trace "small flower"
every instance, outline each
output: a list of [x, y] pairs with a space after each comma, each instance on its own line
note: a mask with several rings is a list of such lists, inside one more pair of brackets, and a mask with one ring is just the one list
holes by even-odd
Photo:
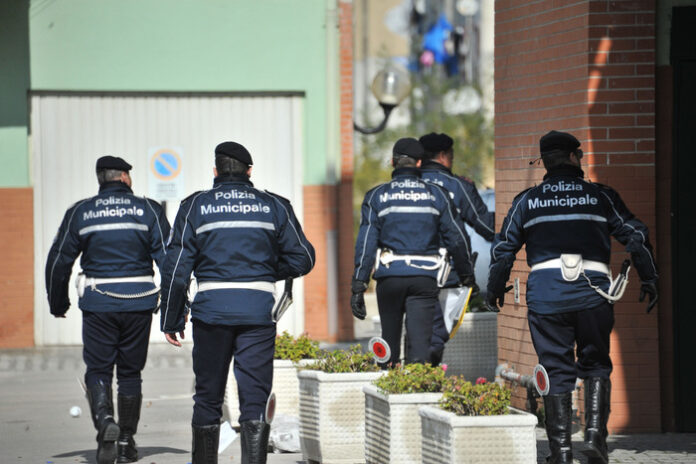
[[446, 372], [448, 367], [448, 365], [446, 364], [441, 364], [441, 366], [442, 370]]
[[484, 377], [478, 377], [476, 381], [476, 385], [479, 385], [487, 383], [487, 379]]

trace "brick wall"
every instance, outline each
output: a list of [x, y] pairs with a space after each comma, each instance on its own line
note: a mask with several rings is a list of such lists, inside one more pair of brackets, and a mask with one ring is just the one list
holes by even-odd
[[304, 213], [304, 219], [303, 228], [308, 239], [314, 246], [316, 253], [316, 261], [314, 269], [305, 278], [305, 331], [313, 338], [321, 340], [333, 341], [337, 340], [337, 334], [331, 331], [329, 325], [329, 266], [335, 264], [329, 262], [329, 233], [336, 230], [336, 187], [329, 185], [319, 185], [303, 187]]
[[[551, 129], [570, 131], [580, 139], [586, 154], [583, 164], [587, 177], [596, 182], [609, 184], [619, 192], [630, 209], [648, 225], [654, 238], [655, 222], [655, 79], [654, 1], [590, 1], [560, 2], [549, 0], [532, 3], [522, 0], [501, 0], [496, 2], [495, 81], [496, 224], [500, 225], [515, 195], [523, 189], [539, 182], [544, 172], [542, 168], [529, 166], [528, 161], [538, 157], [538, 138]], [[657, 316], [644, 314], [644, 304], [638, 304], [638, 276], [632, 271], [630, 284], [623, 301], [615, 306], [616, 323], [612, 338], [612, 357], [614, 362], [611, 431], [654, 431], [660, 429], [659, 377]], [[506, 304], [499, 318], [499, 358], [528, 374], [536, 362], [526, 322], [525, 304]], [[528, 270], [523, 249], [510, 277], [520, 279], [522, 303]], [[625, 256], [622, 246], [614, 242], [612, 265], [616, 269]], [[523, 392], [516, 392], [516, 402], [523, 405]]]
[[3, 224], [0, 228], [0, 255], [4, 257], [0, 270], [0, 331], [0, 348], [34, 346], [34, 324], [33, 320], [34, 300], [34, 271], [33, 214], [33, 191], [29, 188], [0, 188], [0, 201]]

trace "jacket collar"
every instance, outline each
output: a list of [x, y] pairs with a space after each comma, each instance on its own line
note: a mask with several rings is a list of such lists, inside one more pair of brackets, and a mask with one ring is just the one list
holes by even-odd
[[225, 176], [219, 176], [214, 179], [214, 186], [225, 183], [241, 183], [249, 186], [253, 186], [253, 184], [250, 180], [249, 176], [243, 175], [229, 175]]
[[448, 168], [442, 164], [432, 160], [423, 160], [421, 167], [422, 170], [429, 170], [442, 171], [448, 174], [452, 175], [452, 171]]
[[398, 168], [393, 170], [392, 174], [392, 178], [408, 176], [421, 177], [420, 171], [418, 168], [410, 167], [404, 168]]
[[584, 178], [584, 173], [582, 169], [578, 167], [571, 165], [565, 164], [563, 165], [554, 167], [547, 171], [543, 178], [545, 181], [549, 178], [554, 177], [566, 176]]
[[131, 188], [123, 182], [119, 181], [108, 181], [100, 185], [99, 189], [99, 193], [116, 192], [133, 193]]

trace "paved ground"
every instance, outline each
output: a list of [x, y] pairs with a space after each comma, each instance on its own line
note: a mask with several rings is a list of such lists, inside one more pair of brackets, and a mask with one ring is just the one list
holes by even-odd
[[[69, 464], [94, 462], [95, 450], [94, 431], [89, 417], [87, 404], [77, 379], [82, 377], [84, 371], [80, 347], [62, 347], [25, 350], [0, 350], [0, 464], [30, 463], [35, 464]], [[191, 371], [190, 344], [179, 350], [164, 344], [152, 344], [144, 376], [144, 396], [141, 425], [137, 438], [142, 458], [139, 462], [150, 464], [184, 464], [190, 462], [190, 426], [193, 376]], [[696, 434], [651, 434], [611, 437], [611, 463], [696, 463]], [[301, 454], [270, 454], [268, 464], [293, 464], [303, 462]], [[238, 439], [219, 457], [220, 464], [240, 462]], [[538, 430], [539, 463], [543, 462], [548, 449], [543, 431]], [[83, 412], [79, 418], [72, 418], [69, 413], [71, 406], [79, 406]], [[584, 458], [580, 457], [577, 462], [584, 463]]]

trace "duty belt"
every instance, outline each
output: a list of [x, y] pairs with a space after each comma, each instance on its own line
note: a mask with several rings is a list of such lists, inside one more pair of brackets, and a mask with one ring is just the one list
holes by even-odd
[[[588, 270], [598, 272], [605, 274], [610, 274], [609, 266], [607, 264], [600, 262], [588, 260], [582, 260], [582, 270]], [[537, 270], [548, 269], [563, 269], [561, 258], [556, 258], [550, 260], [539, 263], [532, 265], [531, 270], [532, 272]]]
[[[378, 270], [380, 264], [389, 269], [391, 263], [395, 261], [403, 261], [407, 266], [430, 271], [438, 271], [437, 276], [438, 286], [442, 287], [447, 280], [451, 269], [446, 249], [441, 248], [438, 255], [395, 254], [392, 250], [386, 249], [378, 249], [375, 265], [375, 270]], [[418, 264], [413, 261], [419, 261], [433, 264]]]
[[273, 282], [263, 281], [241, 282], [225, 282], [209, 281], [207, 282], [199, 282], [197, 291], [202, 292], [211, 290], [226, 289], [245, 289], [262, 291], [271, 293], [275, 293], [275, 285]]
[[88, 287], [93, 291], [104, 295], [122, 299], [134, 299], [146, 297], [158, 293], [160, 289], [158, 287], [142, 292], [127, 294], [98, 289], [97, 285], [103, 284], [126, 283], [152, 283], [154, 286], [154, 281], [153, 277], [149, 275], [145, 276], [131, 276], [107, 278], [89, 277], [81, 273], [77, 275], [75, 284], [79, 298], [83, 296], [85, 288]]
[[[559, 269], [564, 280], [569, 281], [575, 281], [581, 275], [586, 279], [590, 287], [600, 295], [611, 303], [618, 301], [623, 295], [628, 282], [628, 272], [630, 268], [630, 261], [624, 261], [621, 271], [615, 279], [612, 279], [611, 271], [608, 265], [604, 263], [590, 260], [584, 260], [580, 254], [562, 254], [560, 257], [532, 265], [531, 270], [532, 272], [544, 269]], [[607, 292], [592, 283], [584, 271], [594, 271], [607, 275], [610, 282], [610, 286]]]

